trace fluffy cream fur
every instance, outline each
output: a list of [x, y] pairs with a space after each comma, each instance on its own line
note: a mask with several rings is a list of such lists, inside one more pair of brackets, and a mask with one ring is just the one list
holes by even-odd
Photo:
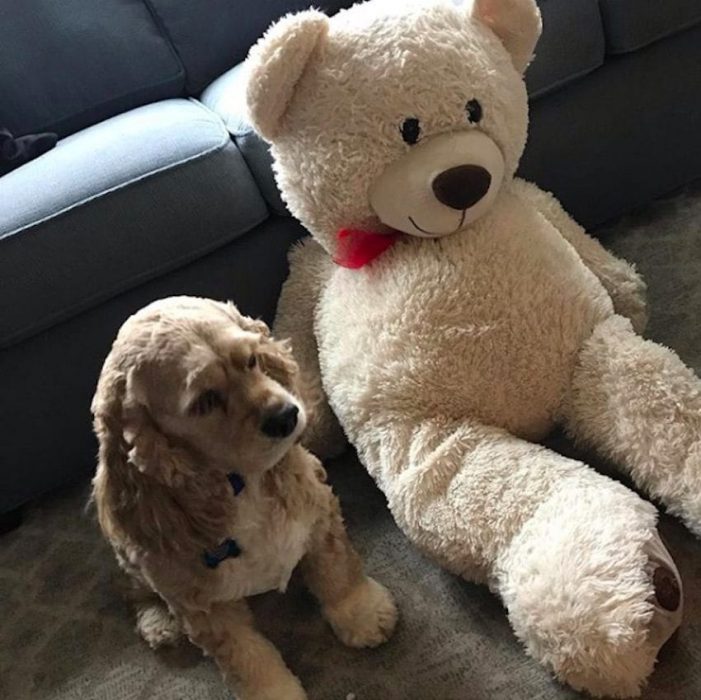
[[[93, 404], [100, 454], [93, 492], [101, 527], [129, 578], [137, 613], [137, 629], [151, 646], [174, 642], [183, 631], [216, 661], [241, 700], [303, 700], [305, 693], [274, 647], [255, 630], [244, 598], [273, 589], [284, 590], [298, 562], [311, 591], [319, 598], [323, 612], [341, 640], [353, 646], [374, 646], [387, 640], [396, 622], [396, 608], [387, 590], [363, 574], [361, 561], [346, 536], [337, 500], [325, 482], [325, 472], [317, 459], [296, 443], [305, 427], [304, 407], [298, 397], [297, 368], [286, 346], [271, 339], [265, 324], [241, 316], [233, 306], [202, 299], [179, 297], [153, 303], [125, 322], [104, 365]], [[286, 436], [271, 436], [260, 430], [268, 415], [282, 402], [296, 403], [300, 412], [296, 428]], [[231, 536], [243, 552], [208, 569], [202, 556]], [[233, 471], [244, 477], [245, 488], [235, 496], [226, 475]]]
[[[299, 352], [303, 373], [318, 399], [322, 385], [345, 433], [385, 494], [397, 522], [420, 548], [455, 573], [489, 584], [503, 599], [515, 631], [531, 655], [572, 686], [600, 696], [629, 697], [639, 693], [653, 667], [658, 650], [681, 622], [682, 598], [678, 571], [656, 534], [656, 509], [623, 486], [536, 444], [558, 423], [620, 464], [639, 486], [658, 498], [698, 533], [701, 528], [701, 381], [673, 353], [635, 335], [645, 324], [644, 284], [631, 266], [613, 257], [569, 218], [553, 197], [513, 177], [526, 138], [527, 98], [521, 73], [537, 39], [540, 23], [534, 0], [478, 0], [470, 11], [447, 2], [392, 3], [376, 0], [331, 17], [298, 76], [271, 133], [267, 115], [279, 97], [266, 91], [281, 75], [285, 52], [295, 55], [300, 25], [321, 22], [317, 13], [296, 15], [289, 48], [284, 37], [285, 20], [250, 53], [249, 105], [252, 121], [271, 142], [277, 179], [285, 200], [314, 237], [291, 255], [292, 272], [281, 297], [277, 326]], [[459, 163], [484, 167], [499, 187], [480, 204], [458, 211], [437, 198], [433, 177]], [[408, 234], [366, 268], [350, 270], [331, 264], [339, 228], [359, 228], [382, 233], [392, 227]], [[316, 448], [330, 450], [336, 428], [329, 408], [320, 403], [313, 435]], [[403, 124], [409, 118], [421, 127], [418, 139], [404, 139]], [[478, 100], [482, 119], [466, 118], [466, 104]], [[411, 227], [413, 217], [422, 215], [429, 237]], [[487, 148], [487, 138], [503, 158], [503, 173]], [[371, 194], [393, 191], [392, 207]]]

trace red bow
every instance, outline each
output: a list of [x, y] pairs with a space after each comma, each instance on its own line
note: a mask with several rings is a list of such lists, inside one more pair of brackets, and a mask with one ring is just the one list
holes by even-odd
[[400, 238], [400, 233], [395, 231], [381, 234], [376, 232], [351, 229], [341, 229], [337, 234], [337, 242], [336, 253], [333, 259], [336, 264], [351, 269], [358, 269], [364, 267], [391, 247]]

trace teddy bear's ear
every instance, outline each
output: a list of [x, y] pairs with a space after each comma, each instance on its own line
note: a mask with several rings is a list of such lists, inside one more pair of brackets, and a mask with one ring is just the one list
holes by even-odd
[[297, 84], [315, 48], [326, 35], [328, 27], [328, 17], [315, 9], [285, 16], [271, 27], [252, 49], [247, 60], [248, 67], [247, 102], [249, 117], [256, 131], [268, 141], [274, 140], [281, 120], [291, 100]]
[[520, 73], [524, 72], [532, 58], [534, 49], [542, 30], [541, 15], [535, 0], [473, 0], [472, 16], [490, 28], [501, 41], [511, 56], [513, 64]]

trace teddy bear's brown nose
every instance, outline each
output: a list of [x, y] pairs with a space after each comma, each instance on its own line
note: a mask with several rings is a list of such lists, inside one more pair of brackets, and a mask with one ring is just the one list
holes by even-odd
[[461, 165], [446, 170], [435, 177], [432, 183], [432, 189], [437, 199], [443, 204], [457, 210], [464, 210], [472, 206], [485, 196], [489, 189], [491, 182], [491, 175], [485, 168], [475, 165]]

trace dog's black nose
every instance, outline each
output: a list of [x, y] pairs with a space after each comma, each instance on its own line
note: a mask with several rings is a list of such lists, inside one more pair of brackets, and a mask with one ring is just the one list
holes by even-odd
[[491, 182], [491, 175], [485, 168], [475, 165], [461, 165], [446, 170], [436, 176], [432, 183], [432, 189], [437, 199], [443, 204], [457, 210], [464, 210], [474, 205], [488, 192]]
[[266, 435], [273, 438], [284, 438], [289, 436], [294, 430], [298, 422], [298, 416], [299, 410], [297, 406], [291, 403], [287, 403], [282, 405], [274, 407], [264, 416], [261, 428], [262, 432]]

